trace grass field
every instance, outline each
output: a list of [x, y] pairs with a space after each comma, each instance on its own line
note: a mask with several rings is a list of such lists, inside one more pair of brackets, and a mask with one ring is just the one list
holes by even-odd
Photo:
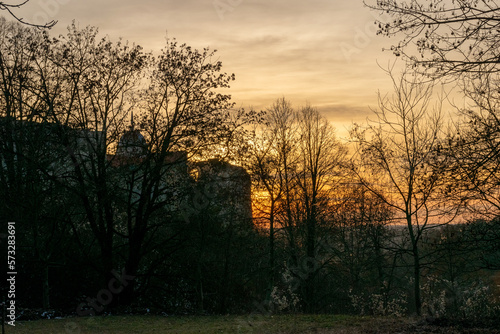
[[225, 333], [278, 333], [282, 334], [295, 333], [433, 333], [500, 333], [492, 330], [472, 329], [463, 330], [451, 327], [436, 327], [424, 325], [417, 325], [416, 320], [406, 319], [380, 318], [336, 315], [288, 315], [272, 316], [250, 315], [248, 316], [188, 316], [184, 317], [162, 316], [115, 316], [27, 321], [17, 321], [15, 327], [5, 326], [6, 334], [16, 333], [37, 334], [127, 334], [160, 333], [202, 333], [206, 334]]

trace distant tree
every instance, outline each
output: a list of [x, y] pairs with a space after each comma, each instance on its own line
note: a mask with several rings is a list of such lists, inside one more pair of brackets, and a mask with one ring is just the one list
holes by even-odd
[[[321, 237], [320, 226], [325, 224], [326, 206], [341, 176], [343, 160], [346, 154], [346, 148], [336, 139], [334, 129], [320, 114], [317, 109], [307, 105], [296, 112], [289, 101], [281, 97], [266, 112], [262, 133], [254, 142], [254, 155], [252, 153], [251, 170], [256, 178], [257, 194], [263, 194], [261, 199], [256, 201], [256, 207], [261, 210], [266, 223], [269, 223], [270, 243], [270, 264], [273, 269], [275, 262], [275, 254], [274, 247], [277, 236], [285, 236], [289, 259], [287, 265], [292, 268], [292, 273], [303, 289], [304, 305], [310, 311], [315, 307], [314, 298], [314, 281], [318, 269], [316, 265], [317, 246]], [[302, 268], [306, 262], [308, 267]]]
[[276, 259], [275, 255], [276, 223], [276, 215], [278, 207], [278, 201], [281, 196], [282, 188], [280, 184], [280, 180], [277, 176], [279, 165], [281, 164], [270, 156], [274, 140], [274, 136], [269, 137], [264, 133], [254, 139], [251, 151], [252, 160], [248, 162], [248, 167], [253, 176], [254, 184], [253, 206], [255, 207], [254, 217], [258, 226], [264, 229], [269, 228], [269, 267], [272, 285], [274, 283]]
[[488, 220], [484, 220], [480, 219], [469, 222], [463, 227], [461, 238], [462, 236], [464, 248], [474, 255], [475, 260], [473, 264], [476, 268], [489, 270], [493, 272], [500, 270], [500, 225], [498, 217]]
[[[289, 101], [284, 98], [279, 98], [271, 107], [266, 110], [265, 123], [261, 139], [257, 139], [257, 144], [262, 144], [261, 148], [256, 146], [252, 169], [267, 195], [264, 201], [271, 200], [268, 215], [270, 231], [270, 251], [274, 251], [275, 228], [281, 228], [286, 232], [292, 262], [296, 263], [297, 256], [296, 251], [296, 235], [295, 220], [293, 214], [293, 204], [296, 185], [294, 178], [296, 172], [297, 156], [296, 138], [297, 134], [297, 120], [295, 111]], [[274, 265], [274, 255], [270, 259]]]
[[[400, 246], [396, 244], [397, 236], [397, 231], [392, 225], [394, 221], [394, 210], [375, 194], [350, 175], [337, 187], [328, 209], [330, 222], [328, 226], [323, 228], [321, 232], [323, 236], [320, 246], [320, 255], [324, 268], [323, 272], [327, 275], [319, 286], [331, 284], [331, 289], [318, 288], [319, 292], [323, 292], [323, 297], [333, 310], [344, 309], [347, 302], [355, 311], [365, 314], [390, 314], [399, 313], [405, 310], [404, 301], [401, 300], [401, 290], [403, 278], [398, 267], [402, 251]], [[398, 309], [391, 308], [397, 302]]]
[[375, 111], [377, 120], [364, 129], [357, 125], [352, 131], [352, 138], [357, 145], [353, 171], [364, 186], [386, 204], [405, 225], [410, 247], [406, 250], [412, 259], [414, 286], [415, 311], [420, 315], [422, 303], [420, 289], [423, 253], [421, 255], [420, 244], [425, 231], [438, 225], [447, 223], [455, 217], [456, 210], [447, 210], [441, 191], [445, 185], [447, 159], [435, 153], [441, 142], [442, 115], [439, 104], [436, 108], [431, 108], [432, 86], [424, 83], [417, 77], [407, 77], [403, 76], [398, 80], [392, 77], [395, 95], [391, 98], [379, 95], [379, 109]]
[[325, 215], [327, 206], [343, 177], [347, 150], [345, 146], [336, 138], [334, 129], [328, 121], [320, 114], [318, 110], [310, 106], [306, 106], [299, 111], [298, 116], [299, 151], [298, 164], [298, 171], [296, 179], [299, 190], [299, 201], [296, 205], [301, 209], [299, 214], [301, 222], [305, 230], [305, 238], [303, 242], [306, 248], [305, 255], [308, 259], [309, 273], [306, 279], [305, 295], [308, 311], [314, 310], [315, 298], [314, 294], [315, 286], [314, 281], [316, 270], [314, 262], [316, 258], [319, 237], [318, 230]]
[[292, 180], [296, 162], [296, 147], [294, 141], [296, 133], [296, 115], [291, 103], [283, 97], [275, 101], [272, 106], [267, 109], [264, 118], [264, 124], [256, 135], [249, 160], [249, 169], [254, 177], [256, 196], [262, 196], [254, 199], [254, 205], [257, 211], [255, 217], [264, 219], [264, 228], [268, 223], [269, 229], [269, 263], [271, 275], [271, 284], [274, 283], [276, 260], [275, 253], [276, 233], [279, 229], [284, 228], [288, 237], [289, 247], [292, 255], [292, 259], [296, 259], [295, 252], [295, 233], [292, 214], [292, 195], [295, 185]]
[[[387, 204], [373, 193], [357, 182], [345, 182], [336, 193], [338, 196], [337, 203], [332, 203], [332, 213], [333, 229], [330, 233], [334, 245], [335, 257], [341, 264], [341, 268], [348, 280], [349, 286], [356, 294], [361, 288], [377, 292], [390, 289], [392, 274], [386, 272], [387, 268], [391, 269], [387, 262], [391, 255], [388, 251], [390, 247], [388, 226], [393, 220], [393, 213]], [[382, 284], [387, 281], [386, 287]]]

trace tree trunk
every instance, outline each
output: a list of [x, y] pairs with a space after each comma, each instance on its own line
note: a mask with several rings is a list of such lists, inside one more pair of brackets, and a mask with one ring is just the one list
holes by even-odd
[[420, 263], [418, 247], [416, 244], [413, 246], [414, 268], [414, 291], [415, 305], [417, 316], [421, 316], [421, 304], [422, 306], [420, 287]]
[[49, 278], [49, 266], [48, 264], [44, 264], [43, 274], [42, 291], [43, 308], [45, 309], [49, 309], [50, 307], [50, 299]]
[[314, 312], [314, 297], [315, 289], [314, 285], [315, 263], [315, 229], [316, 225], [314, 217], [312, 217], [308, 220], [307, 231], [307, 269], [306, 288], [307, 312]]
[[274, 230], [274, 202], [272, 199], [271, 206], [269, 223], [270, 221], [269, 240], [269, 248], [270, 246], [269, 253], [269, 264], [270, 268], [271, 284], [272, 288], [274, 286], [275, 272], [275, 255], [274, 244], [275, 242], [274, 237], [275, 239]]

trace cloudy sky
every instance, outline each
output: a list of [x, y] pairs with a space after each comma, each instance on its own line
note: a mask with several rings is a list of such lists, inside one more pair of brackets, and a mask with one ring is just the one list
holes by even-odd
[[101, 33], [115, 39], [119, 37], [143, 46], [147, 51], [160, 51], [166, 35], [197, 48], [209, 47], [218, 50], [217, 54], [224, 66], [224, 71], [236, 74], [236, 81], [232, 84], [231, 93], [238, 106], [259, 109], [265, 108], [278, 98], [284, 96], [296, 106], [310, 104], [317, 107], [336, 126], [341, 137], [345, 136], [352, 121], [361, 122], [370, 114], [370, 107], [377, 107], [376, 90], [387, 92], [391, 90], [389, 79], [378, 66], [386, 66], [395, 59], [389, 51], [382, 52], [382, 48], [390, 46], [391, 40], [376, 35], [374, 21], [377, 15], [363, 6], [362, 0], [182, 0], [165, 0], [161, 1], [145, 0], [32, 0], [15, 14], [37, 24], [56, 19], [58, 24], [52, 29], [55, 34], [63, 33], [73, 19], [82, 27], [89, 25], [98, 26]]

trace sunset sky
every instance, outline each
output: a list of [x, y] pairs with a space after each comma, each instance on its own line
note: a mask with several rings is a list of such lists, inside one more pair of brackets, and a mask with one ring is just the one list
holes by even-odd
[[224, 66], [224, 71], [237, 74], [230, 92], [239, 107], [261, 109], [267, 107], [276, 99], [284, 96], [296, 106], [310, 104], [317, 107], [337, 127], [339, 136], [344, 137], [353, 121], [363, 122], [370, 113], [369, 107], [375, 107], [377, 102], [376, 93], [379, 88], [383, 92], [391, 92], [390, 81], [376, 63], [386, 68], [389, 61], [396, 60], [390, 51], [383, 52], [381, 48], [390, 46], [392, 40], [376, 35], [374, 22], [377, 14], [364, 7], [362, 0], [314, 0], [310, 1], [296, 0], [207, 0], [203, 1], [187, 0], [139, 1], [133, 0], [32, 0], [15, 13], [29, 22], [42, 23], [52, 20], [59, 21], [51, 33], [62, 34], [73, 19], [82, 27], [89, 25], [98, 26], [102, 35], [108, 35], [114, 40], [119, 37], [143, 46], [146, 51], [160, 51], [166, 36], [198, 48], [208, 47], [218, 50], [217, 54]]

